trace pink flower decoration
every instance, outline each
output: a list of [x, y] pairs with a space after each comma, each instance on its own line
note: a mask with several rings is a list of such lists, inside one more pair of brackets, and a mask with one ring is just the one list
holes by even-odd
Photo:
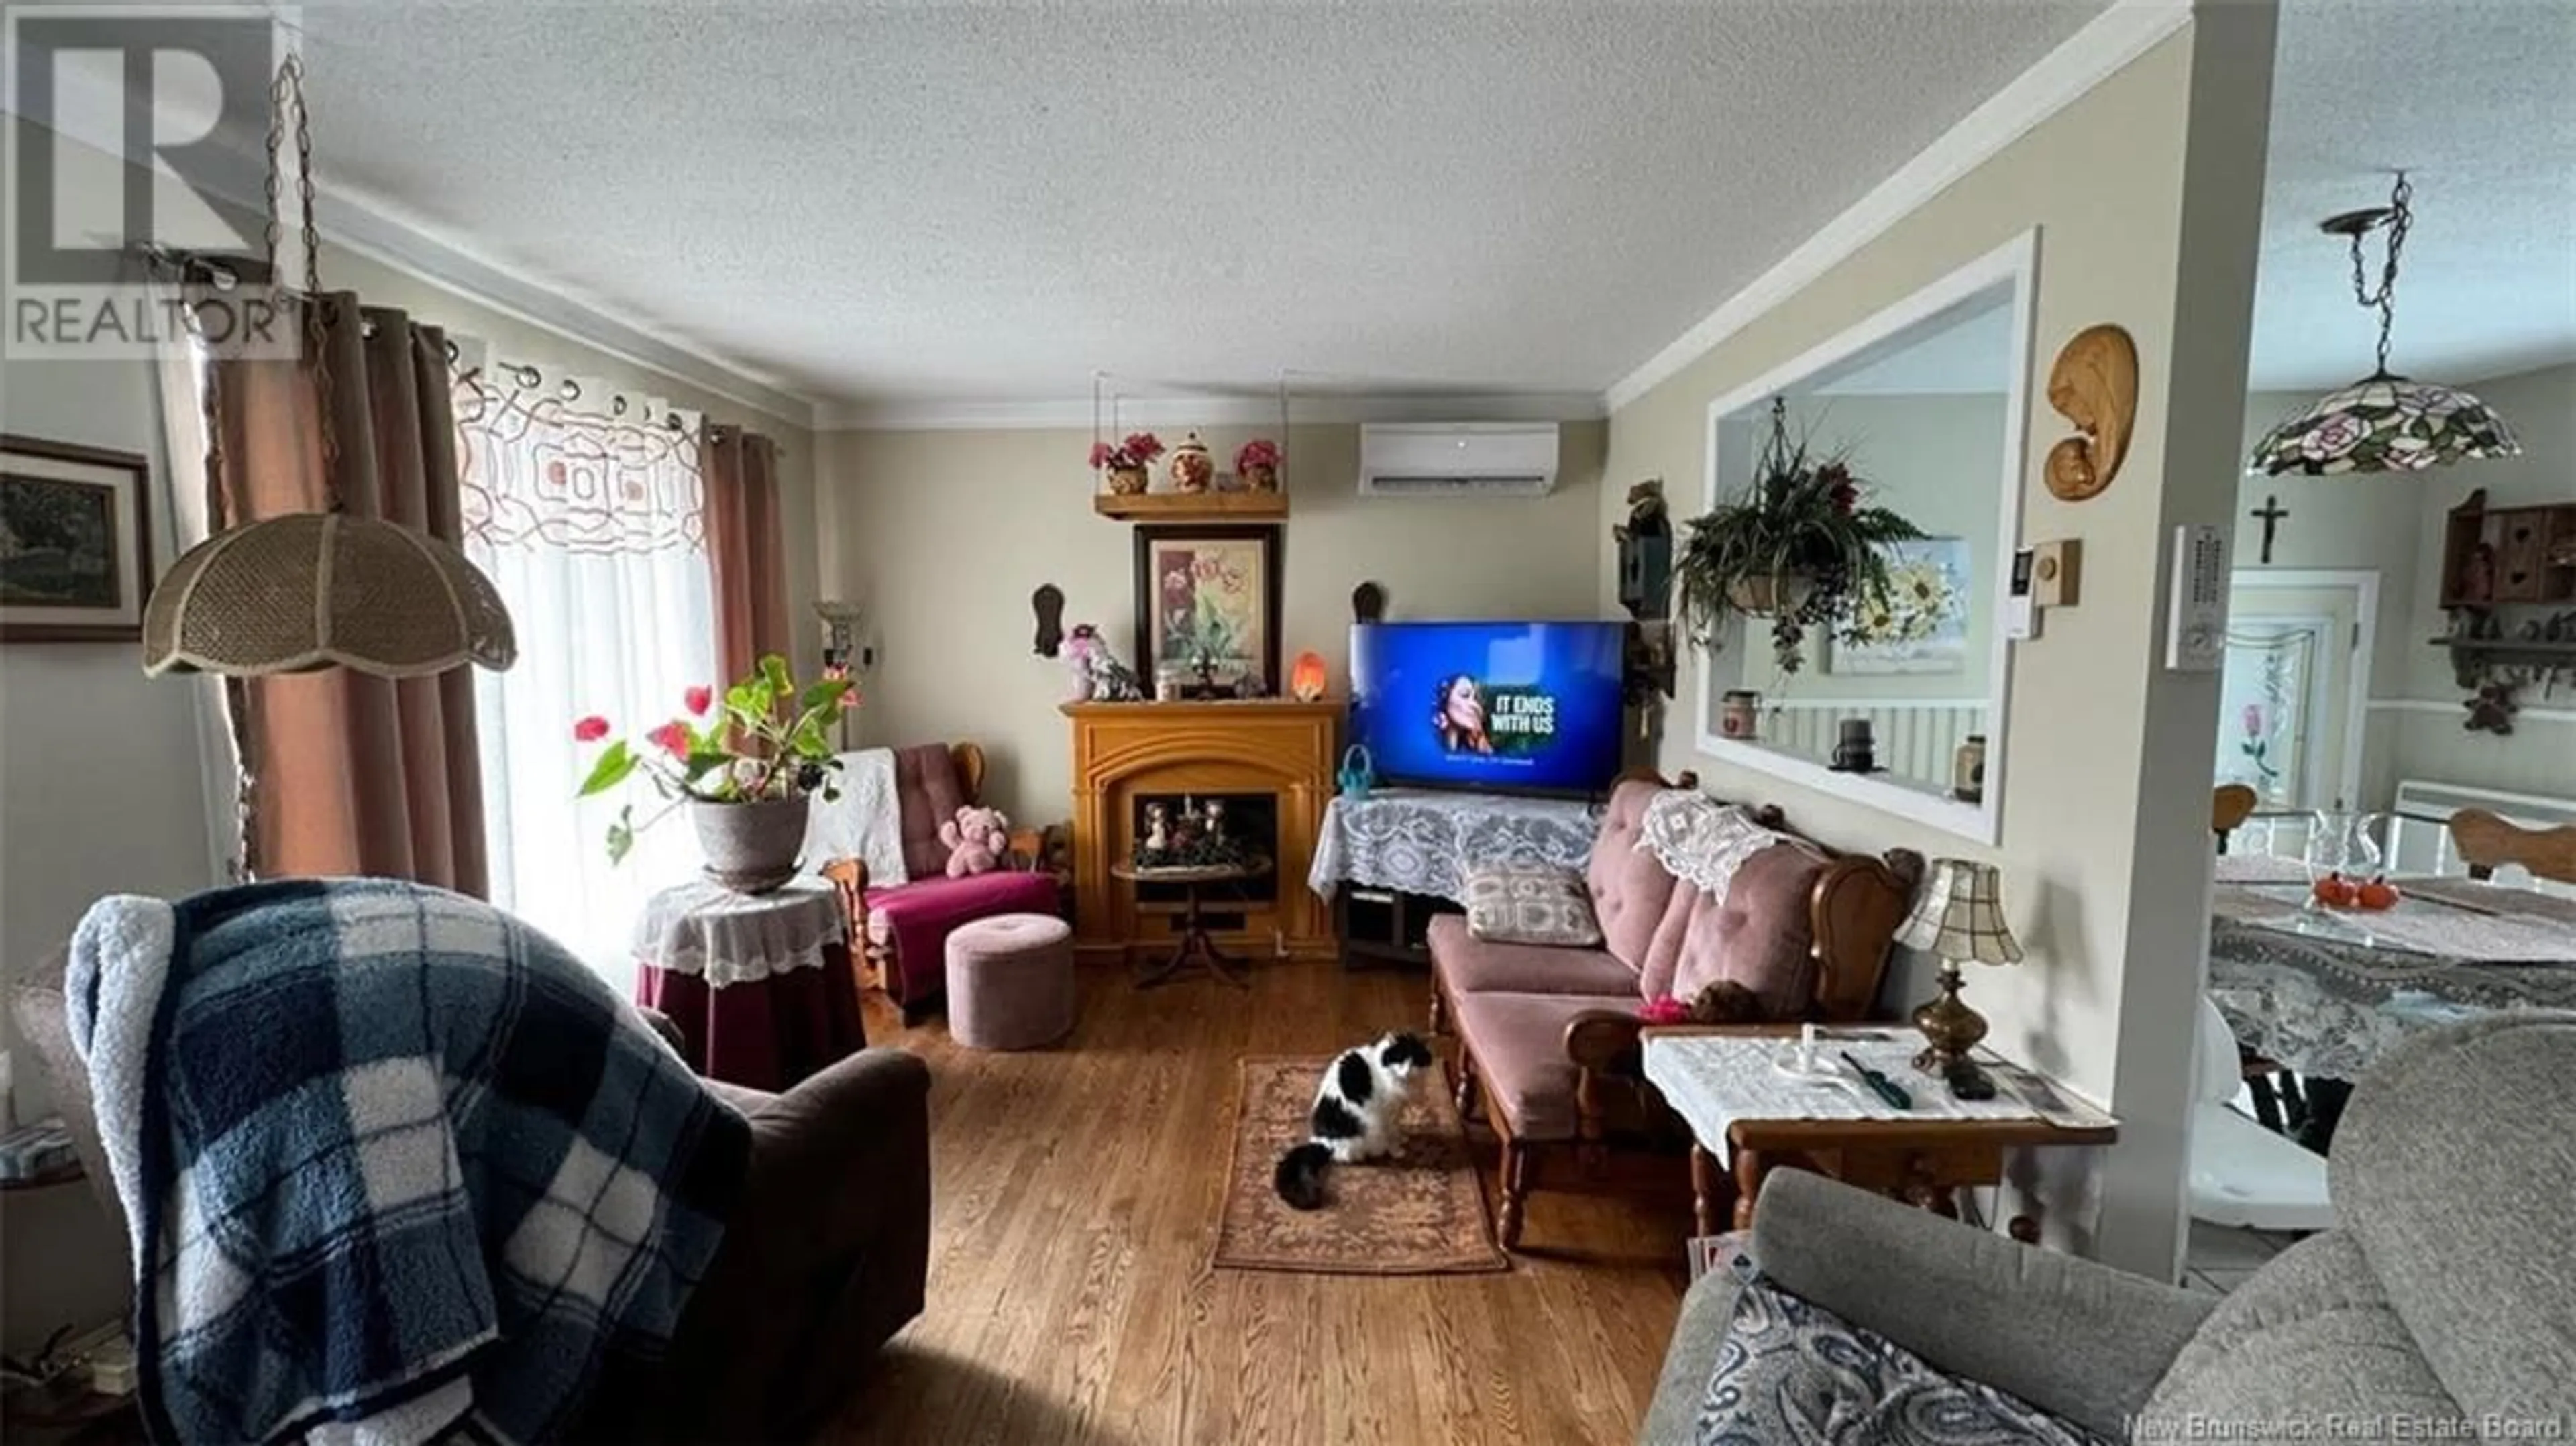
[[649, 741], [674, 757], [686, 758], [689, 750], [688, 732], [684, 724], [674, 721], [662, 725], [650, 731], [646, 736]]
[[1275, 468], [1279, 462], [1281, 453], [1276, 443], [1267, 439], [1256, 439], [1245, 444], [1236, 454], [1235, 465], [1238, 473], [1245, 472], [1256, 466], [1269, 466]]
[[2261, 704], [2249, 701], [2242, 708], [2242, 725], [2245, 735], [2250, 738], [2260, 738], [2264, 731], [2264, 717]]
[[1637, 1017], [1646, 1024], [1661, 1025], [1681, 1024], [1690, 1022], [1689, 1005], [1666, 993], [1648, 1001], [1637, 1010]]
[[2361, 420], [2345, 415], [2337, 415], [2322, 421], [2301, 439], [2301, 452], [2306, 458], [2322, 460], [2338, 457], [2349, 451], [2366, 433], [2367, 427]]
[[606, 737], [611, 730], [611, 725], [604, 716], [590, 715], [577, 720], [573, 727], [573, 736], [577, 742], [586, 744], [596, 742]]
[[840, 696], [839, 707], [844, 711], [858, 707], [860, 703], [860, 696], [857, 688], [854, 684]]
[[1141, 432], [1125, 437], [1120, 449], [1134, 465], [1143, 465], [1166, 450], [1157, 437], [1150, 433]]
[[712, 687], [701, 685], [688, 688], [684, 693], [684, 703], [690, 715], [703, 717], [710, 708], [713, 698]]
[[1118, 455], [1109, 443], [1096, 441], [1093, 445], [1089, 457], [1089, 466], [1096, 471], [1106, 467]]

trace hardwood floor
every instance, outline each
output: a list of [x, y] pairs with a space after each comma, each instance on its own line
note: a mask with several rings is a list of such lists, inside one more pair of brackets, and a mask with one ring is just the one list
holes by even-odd
[[869, 1037], [919, 1052], [933, 1067], [934, 1237], [926, 1313], [892, 1342], [823, 1440], [832, 1443], [1365, 1443], [1633, 1441], [1678, 1308], [1690, 1211], [1680, 1163], [1669, 1198], [1535, 1196], [1524, 1252], [1509, 1273], [1380, 1279], [1206, 1269], [1231, 1138], [1238, 1058], [1248, 1053], [1328, 1053], [1391, 1028], [1421, 1028], [1429, 984], [1420, 974], [1345, 973], [1332, 964], [1261, 964], [1246, 992], [1198, 976], [1140, 993], [1112, 970], [1084, 970], [1080, 1026], [1065, 1047], [1015, 1055], [960, 1050], [937, 1021], [909, 1031], [871, 999]]

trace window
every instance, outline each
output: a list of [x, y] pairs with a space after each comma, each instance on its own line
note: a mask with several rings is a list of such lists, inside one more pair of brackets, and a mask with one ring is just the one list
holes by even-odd
[[[630, 932], [649, 895], [694, 873], [699, 861], [688, 829], [676, 820], [642, 834], [623, 864], [609, 863], [604, 838], [620, 807], [632, 804], [638, 824], [667, 805], [641, 786], [576, 803], [575, 794], [600, 748], [573, 740], [574, 719], [598, 713], [629, 739], [676, 715], [686, 688], [716, 681], [713, 582], [707, 548], [699, 418], [512, 366], [467, 371], [454, 383], [465, 550], [507, 600], [516, 623], [521, 661], [509, 673], [474, 672], [494, 902], [563, 942], [624, 988], [631, 980]], [[581, 397], [609, 397], [585, 410]]]

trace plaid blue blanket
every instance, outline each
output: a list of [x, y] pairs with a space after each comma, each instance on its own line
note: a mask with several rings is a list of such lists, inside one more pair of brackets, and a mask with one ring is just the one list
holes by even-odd
[[90, 1070], [110, 1169], [132, 1225], [137, 1277], [135, 1328], [146, 1422], [157, 1440], [244, 1442], [296, 1437], [393, 1443], [434, 1440], [455, 1430], [502, 1442], [543, 1441], [564, 1429], [611, 1358], [657, 1358], [718, 1243], [748, 1160], [749, 1125], [710, 1094], [622, 999], [559, 947], [486, 904], [430, 888], [378, 879], [268, 883], [164, 901], [102, 899], [77, 932], [67, 986], [75, 1040]]

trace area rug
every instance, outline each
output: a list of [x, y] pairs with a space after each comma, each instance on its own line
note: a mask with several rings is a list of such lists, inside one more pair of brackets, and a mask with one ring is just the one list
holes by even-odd
[[1315, 1211], [1297, 1212], [1278, 1199], [1273, 1189], [1274, 1166], [1287, 1149], [1307, 1139], [1315, 1091], [1330, 1057], [1249, 1057], [1241, 1061], [1235, 1137], [1212, 1261], [1213, 1267], [1331, 1274], [1392, 1275], [1500, 1271], [1511, 1265], [1494, 1241], [1465, 1132], [1443, 1081], [1436, 1075], [1417, 1091], [1404, 1116], [1405, 1143], [1396, 1157], [1364, 1164], [1331, 1166], [1326, 1179], [1327, 1204]]

